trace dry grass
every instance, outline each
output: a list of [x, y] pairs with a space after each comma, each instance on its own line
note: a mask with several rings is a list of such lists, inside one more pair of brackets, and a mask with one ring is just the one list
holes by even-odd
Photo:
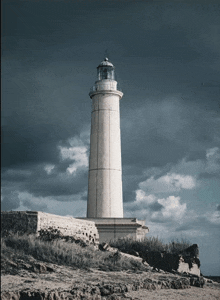
[[99, 250], [95, 250], [93, 246], [82, 247], [75, 243], [57, 239], [50, 241], [42, 240], [33, 235], [26, 235], [20, 236], [15, 234], [2, 238], [1, 245], [2, 257], [7, 260], [13, 251], [13, 255], [21, 257], [26, 255], [30, 255], [38, 260], [55, 264], [70, 266], [81, 269], [96, 268], [104, 271], [127, 270], [143, 270], [146, 268], [141, 263], [134, 260], [125, 258], [120, 255], [120, 253], [114, 254], [107, 252], [103, 252]]
[[[145, 270], [146, 267], [140, 262], [136, 260], [123, 257], [120, 253], [112, 253], [95, 250], [93, 246], [82, 247], [82, 245], [76, 243], [72, 240], [65, 240], [58, 238], [46, 240], [44, 236], [37, 237], [33, 235], [25, 235], [11, 234], [2, 238], [1, 242], [2, 256], [5, 260], [9, 259], [12, 252], [14, 256], [18, 256], [22, 259], [22, 255], [29, 255], [38, 260], [55, 264], [70, 266], [80, 269], [96, 268], [104, 271], [129, 270]], [[147, 238], [141, 241], [136, 241], [129, 238], [124, 238], [110, 242], [111, 246], [118, 248], [122, 252], [133, 254], [132, 252], [137, 252], [142, 253], [146, 251], [166, 251], [172, 253], [178, 253], [189, 246], [189, 243], [183, 241], [179, 242], [172, 242], [168, 244], [164, 244], [157, 238]]]

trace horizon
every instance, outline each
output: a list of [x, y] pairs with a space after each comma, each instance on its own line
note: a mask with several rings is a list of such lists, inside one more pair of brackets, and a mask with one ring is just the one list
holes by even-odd
[[65, 216], [82, 217], [86, 215], [90, 126], [91, 118], [91, 101], [88, 94], [96, 79], [96, 68], [106, 55], [115, 68], [116, 79], [124, 94], [120, 104], [124, 217], [145, 220], [150, 231], [147, 236], [154, 236], [167, 242], [179, 238], [199, 245], [202, 274], [209, 276], [220, 276], [220, 240], [219, 236], [220, 218], [220, 51], [220, 4], [216, 0], [188, 1], [124, 1], [88, 1], [30, 1], [2, 0], [2, 195], [1, 199], [2, 211], [35, 210]]

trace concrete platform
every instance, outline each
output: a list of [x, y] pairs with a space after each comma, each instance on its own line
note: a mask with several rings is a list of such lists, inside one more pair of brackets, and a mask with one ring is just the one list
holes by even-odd
[[104, 242], [109, 242], [109, 241], [117, 238], [126, 237], [131, 237], [137, 240], [140, 240], [144, 238], [149, 231], [148, 227], [144, 225], [146, 224], [144, 220], [138, 220], [135, 218], [82, 218], [82, 219], [94, 222], [98, 230], [99, 236], [99, 240], [101, 243]]

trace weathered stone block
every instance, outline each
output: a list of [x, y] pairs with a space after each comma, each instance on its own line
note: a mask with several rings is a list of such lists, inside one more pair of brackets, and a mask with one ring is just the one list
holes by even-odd
[[18, 212], [14, 211], [9, 212], [1, 212], [1, 228], [3, 236], [9, 234], [10, 232], [14, 233], [23, 234], [39, 234], [40, 231], [45, 230], [58, 230], [64, 236], [70, 236], [84, 241], [88, 243], [97, 244], [99, 241], [99, 235], [96, 227], [93, 221], [78, 219], [71, 217], [65, 217], [42, 212], [26, 211], [20, 211]]

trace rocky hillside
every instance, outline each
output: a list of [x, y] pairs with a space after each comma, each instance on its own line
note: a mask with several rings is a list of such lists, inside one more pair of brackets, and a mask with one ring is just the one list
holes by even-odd
[[[162, 271], [155, 271], [150, 269], [145, 271], [117, 271], [107, 272], [95, 269], [82, 270], [70, 267], [52, 264], [39, 261], [29, 256], [22, 258], [17, 257], [17, 259], [5, 262], [3, 257], [2, 280], [2, 300], [23, 299], [92, 299], [109, 299], [160, 299], [160, 297], [166, 295], [167, 299], [172, 299], [171, 295], [175, 295], [176, 299], [186, 299], [181, 297], [187, 294], [189, 299], [218, 299], [220, 288], [220, 284], [209, 281], [201, 277], [193, 276], [183, 276]], [[193, 294], [196, 298], [190, 298]]]
[[[214, 282], [201, 277], [188, 274], [179, 274], [176, 272], [171, 273], [160, 269], [154, 268], [145, 263], [141, 263], [138, 258], [133, 257], [133, 263], [131, 255], [125, 256], [119, 252], [111, 252], [102, 254], [104, 252], [96, 249], [91, 250], [96, 254], [103, 259], [103, 265], [97, 262], [97, 266], [89, 267], [87, 263], [81, 268], [69, 265], [64, 261], [65, 257], [57, 263], [53, 263], [35, 258], [36, 253], [26, 254], [14, 246], [12, 242], [16, 240], [10, 239], [11, 247], [3, 244], [1, 264], [2, 266], [2, 289], [1, 294], [3, 300], [44, 299], [89, 299], [93, 300], [98, 299], [102, 300], [125, 299], [213, 299], [219, 299], [220, 291], [220, 284]], [[89, 249], [87, 252], [83, 252], [85, 256], [89, 254]], [[126, 265], [126, 260], [129, 261]]]

